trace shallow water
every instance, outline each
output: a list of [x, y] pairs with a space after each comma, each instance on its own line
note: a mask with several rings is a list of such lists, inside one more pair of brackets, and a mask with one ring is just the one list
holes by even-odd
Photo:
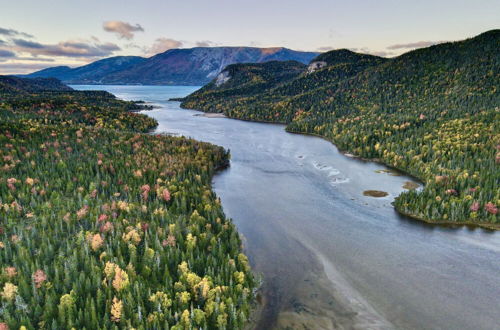
[[[299, 328], [420, 329], [500, 329], [500, 280], [500, 234], [478, 229], [436, 227], [406, 219], [398, 215], [391, 206], [392, 199], [404, 190], [402, 186], [411, 178], [387, 174], [384, 166], [343, 156], [331, 143], [319, 138], [286, 133], [283, 126], [200, 116], [198, 111], [180, 110], [178, 102], [166, 101], [172, 97], [179, 97], [194, 91], [194, 87], [132, 86], [75, 86], [80, 89], [105, 89], [124, 99], [139, 99], [151, 102], [162, 107], [146, 113], [160, 121], [156, 131], [178, 134], [213, 143], [231, 149], [231, 167], [215, 176], [213, 186], [221, 200], [226, 214], [233, 219], [244, 239], [245, 249], [256, 271], [263, 276], [264, 304], [256, 322], [256, 328]], [[365, 190], [386, 191], [389, 196], [378, 198], [362, 195]]]

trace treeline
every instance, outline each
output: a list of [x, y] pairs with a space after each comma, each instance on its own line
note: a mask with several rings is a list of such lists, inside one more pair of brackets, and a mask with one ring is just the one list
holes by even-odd
[[255, 282], [247, 259], [241, 250], [241, 242], [233, 223], [224, 216], [220, 202], [211, 189], [211, 178], [217, 168], [228, 165], [229, 155], [223, 148], [190, 139], [158, 135], [140, 134], [156, 126], [156, 121], [146, 116], [127, 111], [136, 107], [133, 103], [118, 100], [106, 92], [68, 92], [33, 93], [29, 95], [1, 94], [0, 106], [0, 329], [118, 329], [124, 328], [147, 329], [241, 329], [247, 321], [254, 295]]
[[[332, 141], [342, 149], [367, 158], [375, 158], [418, 177], [426, 184], [423, 190], [404, 193], [396, 198], [395, 205], [400, 212], [425, 221], [445, 223], [475, 223], [497, 228], [500, 223], [498, 212], [500, 201], [500, 129], [499, 125], [500, 87], [500, 30], [493, 30], [467, 40], [442, 44], [409, 52], [393, 59], [382, 59], [342, 50], [328, 52], [313, 60], [309, 69], [263, 92], [257, 91], [234, 98], [219, 97], [216, 90], [199, 90], [183, 100], [182, 106], [206, 111], [223, 112], [230, 117], [263, 121], [288, 123], [287, 131], [318, 134]], [[318, 67], [317, 62], [325, 62]]]
[[21, 78], [14, 76], [0, 76], [0, 94], [11, 94], [13, 93], [20, 94], [20, 93], [25, 94], [35, 92], [33, 93], [56, 91], [70, 91], [74, 90], [57, 79], [51, 78], [35, 78], [31, 79]]

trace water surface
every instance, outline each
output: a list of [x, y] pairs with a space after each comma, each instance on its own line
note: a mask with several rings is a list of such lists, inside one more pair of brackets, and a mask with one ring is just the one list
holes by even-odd
[[[146, 113], [159, 120], [158, 133], [165, 132], [187, 136], [219, 145], [231, 150], [231, 167], [215, 176], [213, 186], [228, 216], [232, 218], [244, 238], [245, 250], [255, 270], [263, 276], [264, 305], [256, 323], [256, 328], [327, 329], [331, 328], [388, 329], [500, 329], [500, 280], [500, 234], [480, 229], [434, 227], [400, 217], [391, 206], [392, 199], [403, 190], [403, 185], [411, 178], [385, 173], [383, 165], [350, 158], [343, 155], [330, 143], [319, 138], [286, 133], [281, 125], [254, 123], [223, 118], [206, 118], [196, 111], [180, 110], [178, 102], [168, 102], [168, 98], [184, 96], [197, 89], [193, 87], [125, 86], [75, 86], [80, 89], [105, 89], [124, 99], [149, 101], [161, 107]], [[376, 198], [362, 195], [365, 190], [379, 190], [389, 193], [386, 197]]]

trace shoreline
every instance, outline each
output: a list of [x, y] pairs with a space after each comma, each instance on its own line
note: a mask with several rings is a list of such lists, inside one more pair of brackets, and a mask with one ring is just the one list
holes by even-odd
[[350, 285], [343, 275], [338, 272], [333, 264], [325, 256], [315, 249], [310, 246], [307, 246], [316, 256], [323, 268], [324, 273], [333, 288], [334, 297], [342, 304], [354, 309], [355, 315], [352, 321], [352, 324], [349, 324], [349, 328], [371, 329], [394, 329], [394, 326], [367, 301], [363, 297], [359, 292]]
[[[440, 220], [431, 220], [420, 217], [417, 215], [405, 212], [393, 205], [393, 207], [399, 214], [412, 220], [413, 221], [418, 221], [426, 223], [426, 224], [444, 227], [462, 227], [464, 226], [491, 230], [495, 231], [500, 229], [500, 224], [495, 224], [484, 222], [476, 222], [470, 221], [460, 222], [456, 222]], [[349, 152], [349, 151], [340, 149], [334, 142], [318, 134], [312, 133], [291, 131], [287, 130], [288, 133], [317, 137], [329, 142], [335, 146], [339, 151], [343, 155], [350, 158], [368, 162], [373, 162], [385, 166], [390, 169], [400, 172], [402, 174], [411, 178], [424, 186], [425, 184], [420, 178], [404, 170], [385, 163], [377, 157], [372, 159], [358, 156]]]
[[[423, 186], [426, 184], [418, 177], [404, 170], [388, 164], [377, 158], [370, 159], [358, 156], [346, 150], [340, 149], [334, 142], [327, 138], [318, 134], [314, 133], [292, 131], [287, 129], [287, 123], [245, 119], [228, 116], [223, 113], [221, 113], [224, 117], [220, 118], [225, 118], [244, 121], [269, 124], [281, 125], [285, 125], [285, 131], [289, 133], [317, 137], [329, 142], [336, 147], [341, 154], [352, 159], [368, 162], [373, 162], [385, 166], [390, 169], [395, 170], [419, 183]], [[392, 203], [391, 203], [398, 214], [408, 218], [413, 221], [418, 221], [439, 227], [470, 227], [476, 229], [484, 229], [494, 231], [500, 231], [500, 224], [494, 224], [486, 222], [477, 222], [469, 221], [455, 222], [440, 220], [431, 220], [420, 217], [417, 215], [405, 212], [401, 210]], [[214, 112], [207, 112], [197, 109], [192, 109], [181, 107], [183, 109], [199, 111], [205, 113], [205, 114]]]

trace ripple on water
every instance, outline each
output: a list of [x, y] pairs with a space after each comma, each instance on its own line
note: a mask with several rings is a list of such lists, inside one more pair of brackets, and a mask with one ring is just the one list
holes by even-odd
[[327, 165], [314, 161], [312, 162], [311, 162], [314, 168], [320, 171], [327, 172], [327, 176], [331, 185], [334, 186], [341, 184], [346, 183], [350, 181], [347, 177], [341, 175], [341, 172], [337, 169], [329, 165]]
[[336, 169], [332, 168], [329, 172], [328, 175], [329, 177], [334, 176], [336, 176], [340, 174], [340, 171]]

